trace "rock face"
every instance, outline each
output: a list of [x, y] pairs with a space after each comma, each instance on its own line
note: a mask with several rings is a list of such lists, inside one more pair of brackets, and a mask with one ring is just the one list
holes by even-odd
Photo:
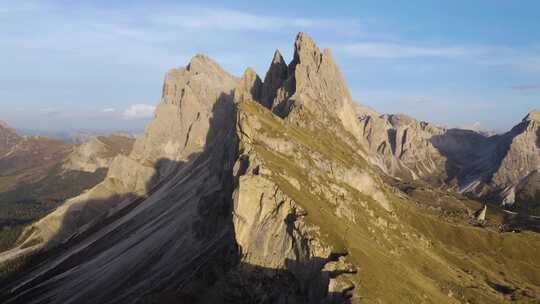
[[524, 182], [531, 173], [539, 170], [540, 156], [538, 112], [532, 112], [510, 131], [501, 135], [487, 136], [471, 130], [449, 129], [434, 126], [430, 123], [420, 122], [405, 115], [381, 115], [368, 109], [360, 108], [357, 112], [360, 125], [363, 129], [361, 143], [367, 151], [366, 158], [389, 175], [405, 180], [423, 180], [435, 186], [440, 186], [510, 205], [514, 203], [517, 185]]
[[480, 210], [477, 211], [475, 215], [476, 216], [476, 220], [480, 222], [484, 222], [486, 220], [487, 206], [488, 205], [484, 205], [484, 207]]
[[[120, 155], [114, 158], [104, 181], [81, 196], [71, 199], [50, 215], [36, 224], [26, 242], [34, 242], [37, 238], [51, 247], [90, 222], [106, 215], [109, 210], [118, 207], [123, 202], [128, 205], [137, 197], [144, 196], [151, 192], [155, 186], [205, 149], [208, 137], [217, 135], [209, 131], [211, 122], [216, 130], [225, 123], [223, 116], [226, 109], [223, 104], [230, 103], [232, 99], [231, 93], [237, 80], [224, 71], [214, 61], [203, 55], [196, 55], [187, 67], [169, 71], [165, 77], [162, 99], [156, 110], [156, 118], [147, 127], [144, 134], [136, 139], [131, 152], [128, 156]], [[75, 218], [80, 218], [71, 225], [62, 224], [65, 218]]]
[[370, 161], [392, 176], [413, 180], [421, 178], [427, 180], [445, 179], [446, 159], [432, 143], [430, 139], [446, 131], [425, 122], [420, 122], [403, 114], [374, 116], [370, 113], [361, 112], [359, 119], [362, 130], [362, 143], [368, 152]]
[[112, 135], [110, 136], [101, 136], [95, 137], [80, 145], [69, 155], [67, 160], [63, 163], [63, 169], [66, 170], [90, 172], [95, 172], [101, 168], [108, 168], [111, 164], [114, 158], [118, 155], [128, 155], [131, 151], [133, 145], [134, 139], [119, 135]]
[[[331, 51], [327, 49], [321, 51], [311, 38], [303, 33], [299, 33], [295, 42], [294, 58], [286, 68], [280, 53], [276, 52], [266, 76], [263, 88], [263, 95], [260, 100], [262, 104], [270, 108], [279, 116], [299, 124], [306, 126], [317, 123], [341, 129], [335, 130], [339, 136], [351, 135], [355, 138], [360, 138], [360, 129], [356, 121], [354, 105], [344, 79], [332, 56]], [[348, 132], [346, 135], [341, 130]]]
[[496, 148], [496, 155], [502, 157], [496, 160], [500, 164], [492, 178], [492, 184], [500, 188], [513, 188], [531, 173], [540, 170], [540, 112], [532, 112], [525, 117], [521, 123], [516, 126], [509, 132], [502, 136]]
[[[464, 140], [458, 141], [460, 148], [452, 148], [448, 141], [452, 134], [445, 134], [435, 141], [440, 150], [452, 160], [458, 169], [454, 175], [461, 190], [483, 197], [490, 198], [511, 206], [515, 201], [516, 187], [525, 181], [529, 175], [540, 169], [540, 146], [538, 140], [540, 133], [540, 123], [537, 118], [539, 112], [532, 112], [509, 132], [487, 138], [477, 134], [470, 135]], [[461, 144], [464, 141], [468, 143]]]
[[[106, 179], [94, 188], [67, 202], [54, 212], [28, 228], [18, 247], [0, 254], [0, 262], [12, 261], [23, 254], [38, 254], [33, 258], [40, 264], [28, 265], [15, 276], [7, 278], [0, 299], [3, 303], [344, 303], [369, 299], [374, 303], [453, 303], [479, 300], [493, 304], [503, 298], [488, 282], [500, 282], [507, 275], [526, 292], [525, 298], [540, 296], [538, 276], [525, 276], [515, 269], [523, 263], [538, 268], [537, 256], [526, 254], [540, 250], [538, 237], [526, 235], [502, 236], [493, 231], [481, 230], [457, 223], [450, 224], [423, 209], [406, 193], [383, 182], [385, 177], [364, 159], [361, 143], [363, 132], [355, 117], [353, 104], [342, 78], [328, 51], [321, 52], [306, 34], [300, 33], [295, 41], [295, 57], [288, 66], [277, 52], [264, 81], [249, 68], [239, 80], [228, 74], [209, 58], [199, 55], [194, 57], [186, 68], [172, 70], [166, 74], [162, 98], [153, 121], [136, 141], [131, 154], [114, 157]], [[524, 248], [519, 252], [502, 245], [495, 259], [485, 257], [495, 245], [505, 242]], [[387, 122], [396, 128], [414, 123], [402, 117], [386, 117]], [[467, 264], [461, 264], [461, 256], [471, 257]], [[447, 250], [446, 244], [453, 244], [452, 250]]]

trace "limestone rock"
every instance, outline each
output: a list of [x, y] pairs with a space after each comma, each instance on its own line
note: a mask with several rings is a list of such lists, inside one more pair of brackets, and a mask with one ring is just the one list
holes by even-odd
[[[275, 113], [280, 116], [300, 124], [320, 124], [334, 128], [339, 127], [336, 131], [337, 135], [344, 136], [342, 129], [357, 138], [360, 138], [360, 129], [356, 121], [353, 102], [343, 77], [333, 58], [329, 49], [321, 51], [312, 39], [306, 33], [299, 33], [295, 42], [294, 58], [288, 66], [286, 71], [280, 54], [276, 53], [266, 78], [267, 83], [264, 90], [266, 98], [264, 102], [266, 106], [270, 105], [269, 99], [274, 96], [272, 106]], [[315, 115], [309, 118], [305, 115]]]
[[[49, 227], [58, 227], [65, 217], [71, 217], [67, 212], [74, 209], [83, 212], [89, 212], [91, 216], [82, 215], [76, 225], [64, 226], [62, 237], [76, 232], [81, 227], [89, 223], [88, 219], [105, 216], [109, 210], [126, 200], [149, 193], [166, 177], [175, 172], [180, 166], [192, 160], [205, 149], [208, 141], [214, 141], [226, 124], [230, 124], [230, 109], [232, 102], [232, 91], [236, 85], [237, 79], [225, 72], [214, 60], [202, 55], [195, 55], [186, 68], [170, 70], [165, 77], [161, 101], [156, 110], [156, 117], [146, 128], [144, 134], [137, 138], [129, 155], [120, 155], [111, 160], [109, 172], [103, 183], [82, 196], [71, 199], [65, 208], [58, 209], [28, 229], [32, 232], [21, 246], [38, 241], [42, 244], [46, 244], [54, 238], [55, 242], [63, 241]], [[96, 194], [105, 189], [111, 189], [110, 185], [114, 185], [111, 191], [105, 191], [110, 200]], [[97, 199], [100, 203], [94, 203]]]
[[244, 73], [237, 86], [234, 92], [234, 100], [237, 102], [241, 102], [247, 100], [252, 100], [262, 102], [261, 100], [263, 93], [263, 84], [261, 80], [254, 70], [248, 67]]
[[537, 112], [531, 112], [517, 125], [510, 131], [501, 135], [487, 136], [471, 130], [449, 129], [438, 127], [426, 122], [420, 122], [405, 115], [379, 115], [370, 111], [358, 109], [359, 123], [363, 130], [361, 144], [367, 152], [366, 158], [389, 175], [406, 180], [422, 179], [436, 186], [468, 193], [481, 197], [494, 198], [508, 206], [515, 202], [515, 188], [531, 173], [540, 169], [540, 131]]
[[488, 205], [484, 205], [484, 207], [476, 212], [475, 214], [476, 220], [480, 222], [484, 222], [486, 220], [487, 206]]
[[120, 154], [127, 155], [130, 153], [133, 145], [134, 139], [118, 135], [112, 135], [107, 137], [103, 136], [95, 137], [75, 148], [63, 165], [63, 170], [72, 170], [88, 172], [94, 172], [100, 168], [108, 168], [110, 165], [114, 157]]
[[261, 102], [266, 108], [273, 109], [275, 100], [277, 98], [281, 99], [283, 96], [278, 96], [278, 92], [281, 87], [288, 76], [288, 67], [279, 50], [276, 50], [273, 59], [267, 72], [264, 79], [264, 84], [262, 90], [262, 98]]
[[440, 178], [444, 180], [446, 159], [432, 143], [431, 139], [446, 131], [425, 122], [420, 122], [406, 115], [390, 115], [374, 116], [367, 112], [363, 112], [359, 118], [359, 123], [363, 130], [361, 143], [368, 152], [368, 159], [392, 176], [410, 180], [419, 179], [429, 179]]

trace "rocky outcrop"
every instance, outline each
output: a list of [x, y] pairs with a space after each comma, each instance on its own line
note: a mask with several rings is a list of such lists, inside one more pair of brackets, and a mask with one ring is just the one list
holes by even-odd
[[[156, 118], [146, 128], [144, 134], [136, 139], [131, 152], [128, 156], [120, 155], [113, 159], [106, 178], [102, 183], [81, 196], [68, 200], [63, 206], [27, 229], [32, 232], [21, 246], [40, 240], [41, 245], [53, 246], [85, 225], [89, 223], [89, 219], [95, 220], [107, 215], [108, 211], [120, 205], [132, 202], [134, 196], [138, 197], [146, 195], [166, 177], [175, 172], [184, 164], [192, 160], [205, 149], [207, 141], [213, 141], [217, 131], [210, 132], [210, 124], [214, 126], [213, 130], [219, 130], [219, 126], [227, 123], [225, 118], [226, 104], [232, 101], [231, 91], [236, 84], [236, 79], [227, 73], [214, 61], [204, 55], [197, 55], [192, 59], [187, 67], [169, 71], [165, 77], [161, 101], [156, 110]], [[75, 216], [85, 220], [77, 221], [77, 225], [61, 226], [65, 218], [71, 218]]]
[[519, 182], [516, 186], [514, 192], [514, 202], [518, 202], [519, 207], [523, 210], [529, 211], [527, 213], [538, 216], [540, 215], [540, 171], [535, 170], [528, 175]]
[[[540, 170], [540, 146], [538, 142], [540, 131], [540, 123], [537, 118], [539, 112], [532, 112], [510, 131], [501, 135], [485, 137], [475, 133], [469, 135], [453, 145], [448, 144], [448, 139], [452, 138], [452, 134], [446, 134], [435, 140], [436, 146], [453, 161], [458, 169], [455, 176], [460, 186], [460, 190], [501, 202], [506, 205], [512, 205], [516, 200], [516, 188], [519, 184], [524, 182], [531, 173]], [[463, 133], [472, 131], [461, 131]]]
[[95, 137], [82, 144], [76, 148], [74, 150], [63, 164], [63, 169], [67, 171], [71, 170], [74, 171], [95, 172], [101, 168], [108, 168], [111, 164], [114, 158], [119, 155], [128, 155], [131, 151], [133, 145], [134, 139], [119, 135], [112, 135], [108, 136], [101, 136]]
[[[485, 281], [494, 278], [502, 280], [508, 275], [533, 297], [539, 293], [537, 276], [524, 276], [515, 271], [518, 265], [537, 265], [537, 258], [525, 254], [537, 250], [540, 243], [516, 236], [509, 240], [491, 231], [446, 222], [420, 208], [417, 201], [385, 182], [379, 170], [364, 159], [360, 144], [354, 139], [363, 134], [360, 125], [352, 126], [348, 114], [355, 116], [347, 89], [328, 51], [321, 52], [307, 35], [299, 33], [295, 45], [295, 57], [285, 73], [282, 58], [277, 55], [264, 82], [249, 68], [240, 80], [230, 76], [208, 57], [197, 55], [186, 68], [172, 70], [166, 75], [162, 98], [153, 121], [136, 141], [132, 153], [114, 159], [104, 182], [65, 204], [28, 230], [21, 246], [0, 255], [2, 261], [41, 248], [36, 258], [39, 262], [8, 281], [0, 296], [0, 301], [7, 303], [156, 303], [168, 302], [211, 303], [348, 303], [368, 299], [375, 303], [458, 303], [480, 299], [495, 303], [502, 298]], [[524, 249], [518, 252], [500, 245], [496, 260], [484, 257], [506, 240]], [[396, 128], [414, 124], [403, 117], [388, 117], [387, 122]], [[464, 255], [470, 257], [466, 265], [461, 262]], [[451, 251], [441, 244], [452, 244]]]
[[[279, 50], [276, 50], [273, 59], [267, 72], [264, 79], [264, 84], [262, 90], [262, 98], [260, 101], [264, 106], [270, 109], [274, 108], [274, 106], [282, 100], [286, 98], [289, 93], [286, 92], [291, 90], [283, 86], [284, 82], [287, 80], [289, 71], [288, 72], [288, 67]], [[254, 100], [258, 100], [256, 95]]]
[[363, 129], [361, 142], [368, 152], [368, 159], [390, 175], [408, 180], [422, 179], [443, 182], [446, 178], [446, 164], [447, 160], [431, 142], [432, 138], [445, 132], [445, 130], [424, 122], [420, 122], [404, 114], [392, 115], [373, 116], [368, 112], [361, 112], [359, 118], [360, 125]]
[[521, 180], [535, 170], [540, 170], [540, 145], [538, 144], [540, 133], [540, 112], [531, 112], [525, 117], [521, 123], [516, 126], [509, 132], [503, 135], [498, 144], [496, 152], [498, 156], [502, 156], [499, 167], [493, 177], [493, 183], [501, 187], [515, 186]]
[[405, 115], [379, 115], [372, 110], [362, 107], [357, 109], [359, 123], [363, 130], [360, 142], [366, 151], [366, 158], [389, 175], [404, 180], [423, 180], [435, 186], [446, 188], [511, 205], [516, 201], [516, 186], [525, 183], [525, 179], [533, 172], [539, 170], [540, 147], [538, 143], [539, 132], [538, 112], [532, 112], [510, 131], [501, 135], [488, 136], [469, 130], [441, 128], [426, 122], [420, 122]]
[[274, 113], [295, 123], [306, 126], [318, 124], [332, 127], [338, 136], [360, 138], [360, 130], [356, 121], [354, 105], [345, 81], [331, 54], [329, 48], [321, 51], [312, 39], [304, 33], [298, 33], [295, 43], [294, 58], [286, 68], [280, 53], [276, 51], [263, 85], [263, 96], [261, 100], [262, 104], [273, 109]]

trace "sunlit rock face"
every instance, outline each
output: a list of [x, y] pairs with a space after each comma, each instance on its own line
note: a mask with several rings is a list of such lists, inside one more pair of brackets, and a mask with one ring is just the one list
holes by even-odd
[[80, 171], [93, 173], [102, 168], [109, 168], [114, 158], [119, 155], [128, 155], [131, 151], [135, 140], [132, 138], [120, 135], [111, 135], [109, 136], [100, 136], [94, 137], [83, 143], [74, 149], [63, 163], [62, 168], [66, 171]]
[[[526, 263], [536, 267], [538, 259], [526, 253], [539, 251], [538, 237], [527, 235], [502, 236], [492, 230], [476, 230], [464, 219], [447, 218], [422, 197], [413, 197], [388, 181], [386, 173], [401, 170], [420, 177], [433, 175], [444, 159], [429, 138], [445, 132], [401, 115], [377, 117], [383, 122], [358, 121], [355, 107], [342, 76], [328, 49], [321, 52], [309, 36], [301, 32], [296, 38], [294, 57], [289, 65], [277, 51], [263, 80], [249, 67], [240, 78], [231, 76], [206, 56], [196, 55], [185, 68], [169, 70], [165, 78], [162, 97], [154, 119], [134, 144], [132, 153], [113, 158], [105, 181], [81, 195], [69, 200], [54, 212], [28, 228], [18, 247], [0, 254], [0, 261], [8, 261], [27, 253], [36, 253], [40, 263], [21, 271], [18, 277], [8, 281], [8, 291], [0, 294], [0, 301], [8, 303], [355, 303], [369, 299], [376, 303], [457, 303], [479, 298], [495, 303], [503, 297], [490, 286], [491, 280], [502, 281], [507, 273], [533, 296], [540, 295], [536, 278], [519, 274], [518, 266]], [[437, 193], [440, 205], [462, 215], [477, 209], [478, 203], [462, 199], [458, 207], [450, 206], [447, 199], [453, 195], [427, 187], [426, 192]], [[497, 260], [485, 256], [504, 241], [513, 245], [498, 247]], [[381, 162], [375, 167], [369, 157], [377, 157]], [[462, 256], [470, 257], [465, 265]], [[516, 253], [515, 245], [524, 249]]]

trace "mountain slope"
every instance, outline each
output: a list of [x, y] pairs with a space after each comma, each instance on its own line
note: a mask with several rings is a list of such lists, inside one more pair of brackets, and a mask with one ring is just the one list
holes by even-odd
[[[0, 127], [0, 135], [3, 139], [2, 154], [0, 158], [0, 250], [4, 250], [14, 243], [21, 232], [23, 226], [44, 216], [62, 203], [65, 199], [78, 195], [85, 190], [94, 186], [104, 178], [111, 159], [116, 155], [131, 149], [131, 139], [118, 136], [101, 137], [81, 146], [72, 146], [61, 141], [42, 137], [20, 137], [11, 129]], [[98, 143], [99, 149], [88, 149]]]
[[[17, 269], [3, 277], [0, 299], [6, 303], [287, 303], [501, 303], [515, 301], [533, 301], [540, 297], [539, 235], [528, 232], [514, 234], [470, 226], [468, 217], [480, 204], [428, 186], [423, 189], [393, 181], [364, 158], [367, 152], [361, 145], [361, 130], [355, 119], [352, 101], [338, 69], [326, 50], [321, 52], [306, 34], [302, 33], [296, 38], [294, 59], [286, 68], [278, 53], [272, 60], [270, 71], [264, 82], [249, 68], [239, 80], [228, 74], [209, 58], [198, 55], [186, 67], [170, 71], [165, 78], [162, 98], [153, 121], [136, 141], [131, 155], [115, 157], [104, 181], [28, 228], [25, 239], [20, 246], [0, 254], [0, 264]], [[490, 209], [488, 217], [497, 217], [497, 211]]]

